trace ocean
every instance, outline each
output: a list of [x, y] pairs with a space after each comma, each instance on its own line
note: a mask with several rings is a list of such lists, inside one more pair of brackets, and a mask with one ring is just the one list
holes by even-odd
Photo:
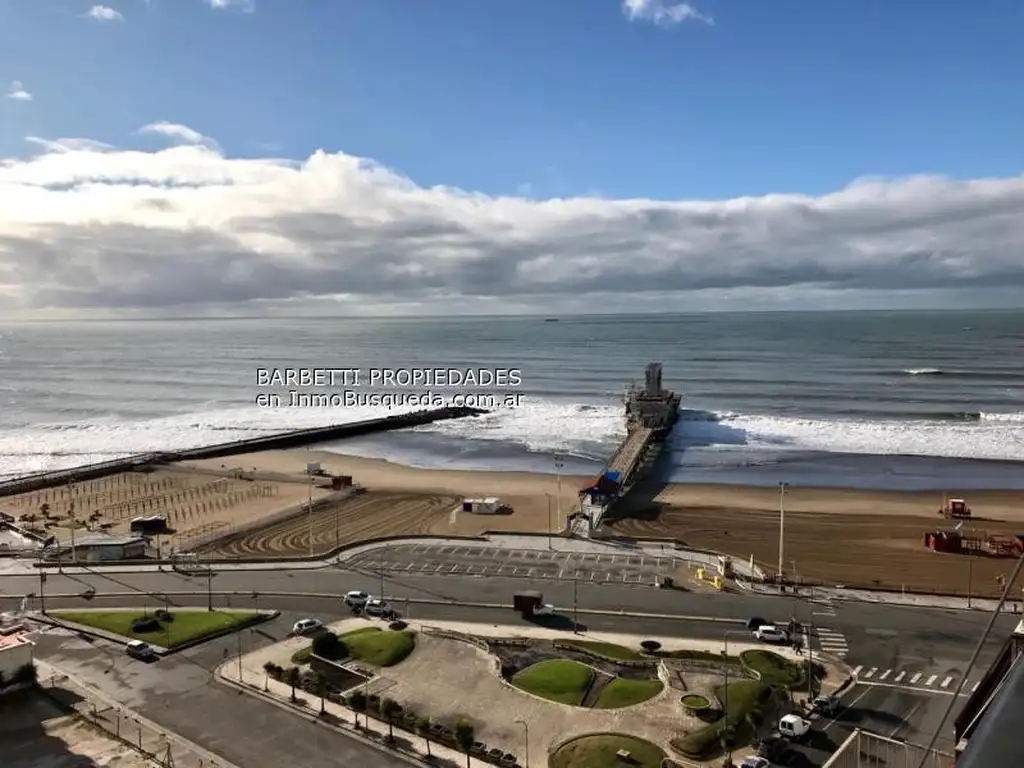
[[[381, 414], [383, 406], [266, 407], [268, 387], [258, 386], [257, 369], [312, 368], [359, 369], [364, 386], [371, 369], [518, 369], [522, 385], [501, 389], [520, 401], [480, 418], [438, 423], [423, 428], [344, 441], [325, 448], [424, 467], [539, 471], [573, 473], [598, 472], [624, 431], [621, 397], [627, 384], [642, 381], [647, 362], [662, 361], [666, 386], [683, 394], [682, 419], [672, 434], [664, 472], [671, 481], [774, 485], [780, 481], [804, 485], [906, 489], [1024, 488], [1024, 311], [866, 312], [814, 312], [541, 318], [355, 319], [350, 318], [200, 319], [20, 323], [0, 326], [0, 476], [6, 477], [110, 459], [133, 453], [181, 449], [286, 430], [362, 419]], [[447, 397], [459, 388], [437, 389]]]

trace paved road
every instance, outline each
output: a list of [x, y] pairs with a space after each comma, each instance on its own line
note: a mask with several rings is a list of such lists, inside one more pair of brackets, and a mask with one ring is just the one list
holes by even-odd
[[[853, 730], [859, 728], [910, 744], [925, 745], [940, 722], [950, 695], [941, 691], [910, 690], [905, 688], [855, 684], [842, 697], [843, 709], [833, 718], [814, 717], [812, 736], [806, 744], [796, 746], [784, 764], [798, 768], [822, 765], [830, 754], [843, 743]], [[947, 725], [942, 729], [935, 748], [948, 753], [953, 752], [952, 720], [959, 710], [955, 708]], [[960, 696], [961, 707], [966, 697]]]
[[[291, 764], [312, 768], [339, 768], [352, 765], [369, 765], [396, 768], [410, 763], [354, 739], [302, 719], [273, 704], [212, 681], [212, 671], [227, 656], [237, 653], [236, 637], [217, 640], [149, 664], [126, 657], [121, 646], [99, 640], [86, 640], [62, 630], [53, 629], [35, 634], [36, 654], [147, 718], [244, 768], [277, 768]], [[247, 650], [283, 639], [298, 615], [290, 614], [260, 626], [257, 632], [242, 632], [242, 638]]]
[[[651, 587], [496, 576], [448, 575], [441, 577], [411, 573], [379, 573], [372, 570], [342, 570], [334, 567], [315, 570], [220, 572], [208, 581], [215, 592], [241, 592], [247, 594], [215, 598], [215, 602], [283, 608], [327, 618], [344, 592], [356, 588], [384, 594], [404, 610], [403, 598], [494, 604], [507, 607], [468, 607], [457, 605], [410, 603], [408, 609], [414, 618], [504, 623], [517, 621], [509, 603], [515, 590], [537, 588], [563, 613], [571, 616], [575, 593], [577, 609], [584, 611], [633, 612], [671, 615], [668, 619], [579, 614], [580, 621], [592, 629], [720, 639], [726, 630], [735, 630], [751, 615], [784, 622], [793, 617], [814, 628], [811, 648], [840, 656], [861, 674], [856, 691], [871, 690], [864, 698], [872, 715], [866, 720], [885, 734], [906, 720], [908, 733], [916, 727], [914, 718], [926, 717], [932, 709], [917, 702], [946, 696], [966, 674], [968, 693], [1017, 623], [1017, 616], [1001, 617], [973, 672], [964, 668], [988, 618], [986, 614], [879, 604], [837, 602], [748, 594], [715, 594], [655, 589]], [[93, 574], [82, 576], [49, 575], [45, 587], [47, 594], [78, 594], [90, 587], [101, 593], [121, 593], [120, 604], [163, 604], [165, 592], [170, 604], [202, 605], [208, 579], [171, 573]], [[0, 607], [13, 608], [26, 593], [39, 591], [38, 577], [0, 576], [0, 592], [10, 596]], [[51, 601], [51, 608], [86, 605], [80, 598]], [[273, 597], [272, 592], [306, 593], [305, 598]], [[97, 596], [94, 605], [113, 604]]]
[[646, 554], [593, 554], [461, 545], [405, 544], [366, 552], [349, 559], [345, 565], [355, 568], [382, 569], [392, 574], [504, 576], [511, 577], [639, 584], [653, 584], [657, 576], [671, 575], [682, 561]]

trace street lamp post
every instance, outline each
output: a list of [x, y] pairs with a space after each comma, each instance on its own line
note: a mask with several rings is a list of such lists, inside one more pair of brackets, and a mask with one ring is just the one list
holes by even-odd
[[552, 528], [552, 501], [550, 493], [546, 494], [547, 500], [548, 526], [548, 549], [553, 550], [553, 544], [552, 537], [553, 533]]
[[524, 730], [525, 744], [525, 768], [529, 768], [530, 764], [529, 751], [529, 731], [527, 722], [521, 719], [516, 719], [515, 722], [523, 726]]
[[747, 637], [746, 633], [739, 630], [727, 630], [724, 634], [724, 652], [723, 650], [724, 662], [723, 666], [724, 674], [724, 713], [723, 718], [724, 722], [723, 731], [723, 736], [728, 756], [728, 764], [732, 764], [732, 746], [729, 731], [729, 665], [728, 642], [730, 635], [741, 635]]
[[555, 460], [557, 483], [557, 490], [558, 494], [557, 503], [557, 519], [560, 525], [562, 520], [561, 509], [561, 472], [564, 466], [564, 460], [560, 455], [556, 455]]
[[309, 478], [308, 495], [308, 525], [309, 547], [309, 554], [312, 559], [315, 556], [314, 543], [313, 508], [312, 503], [312, 492], [314, 480], [312, 473]]
[[780, 491], [779, 500], [779, 540], [778, 563], [778, 576], [781, 583], [784, 571], [783, 569], [784, 559], [784, 525], [785, 503], [785, 495], [790, 483], [786, 482], [779, 482], [778, 486]]

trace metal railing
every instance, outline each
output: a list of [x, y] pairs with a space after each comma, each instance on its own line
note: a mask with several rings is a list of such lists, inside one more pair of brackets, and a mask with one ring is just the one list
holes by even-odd
[[[824, 764], [821, 768], [917, 768], [926, 752], [925, 746], [899, 741], [858, 729], [854, 731], [831, 757]], [[932, 750], [924, 764], [926, 768], [954, 768], [955, 760], [954, 755]]]

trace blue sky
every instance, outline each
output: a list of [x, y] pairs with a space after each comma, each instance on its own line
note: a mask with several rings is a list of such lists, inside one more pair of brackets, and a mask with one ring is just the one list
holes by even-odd
[[307, 157], [317, 147], [373, 158], [425, 185], [444, 184], [499, 195], [523, 190], [542, 197], [599, 193], [607, 197], [716, 198], [784, 191], [818, 194], [840, 188], [857, 176], [930, 172], [965, 178], [1021, 173], [1024, 138], [1024, 3], [1019, 0], [893, 0], [699, 0], [693, 5], [715, 22], [693, 20], [670, 27], [626, 19], [618, 0], [254, 0], [254, 12], [211, 8], [201, 0], [109, 0], [124, 22], [100, 23], [81, 17], [94, 3], [69, 0], [1, 0], [0, 5], [0, 82], [19, 80], [34, 97], [27, 105], [0, 99], [0, 157], [25, 153], [24, 136], [82, 137], [155, 148], [155, 139], [129, 136], [140, 126], [160, 119], [185, 124], [216, 138], [228, 155]]

